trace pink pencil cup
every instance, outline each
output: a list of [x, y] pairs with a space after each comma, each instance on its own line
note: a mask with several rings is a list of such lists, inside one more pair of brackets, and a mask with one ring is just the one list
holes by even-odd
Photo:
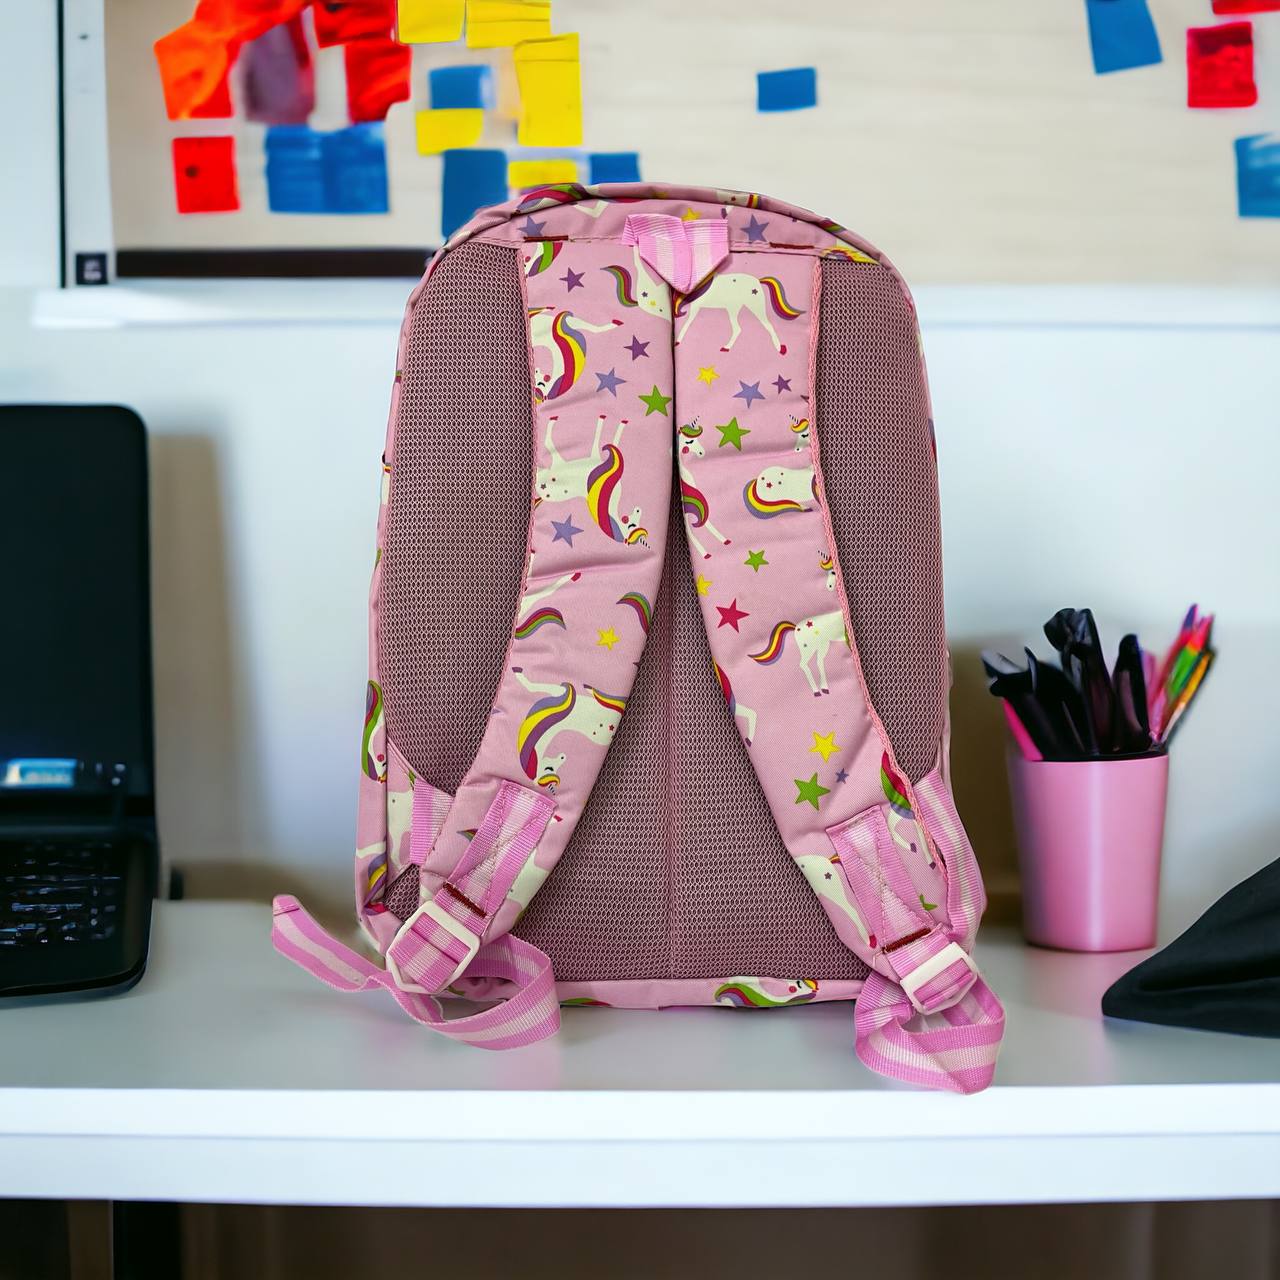
[[1012, 750], [1007, 761], [1020, 859], [1025, 936], [1033, 944], [1074, 951], [1099, 952], [1145, 949], [1155, 945], [1161, 857], [1168, 776], [1168, 754], [1123, 759], [1076, 761], [1033, 761]]

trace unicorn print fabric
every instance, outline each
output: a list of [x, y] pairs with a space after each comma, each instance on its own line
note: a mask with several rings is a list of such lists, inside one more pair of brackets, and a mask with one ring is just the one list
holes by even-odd
[[[359, 774], [356, 915], [379, 961], [328, 936], [291, 897], [276, 900], [276, 947], [338, 990], [386, 989], [417, 1021], [479, 1048], [519, 1047], [554, 1033], [562, 1005], [656, 1007], [691, 1003], [766, 1010], [853, 999], [855, 1053], [873, 1071], [924, 1086], [973, 1093], [992, 1080], [1004, 1014], [971, 957], [984, 899], [977, 864], [951, 797], [935, 445], [914, 309], [903, 281], [877, 250], [843, 227], [759, 195], [701, 189], [563, 185], [481, 213], [439, 252], [409, 302], [392, 395], [370, 612], [370, 664]], [[465, 1002], [446, 1019], [443, 1000]]]

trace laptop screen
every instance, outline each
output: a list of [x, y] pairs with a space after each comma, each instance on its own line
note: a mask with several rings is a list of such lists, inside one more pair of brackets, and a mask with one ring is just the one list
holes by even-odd
[[152, 797], [151, 684], [146, 440], [142, 423], [132, 411], [114, 406], [0, 406], [0, 725], [0, 793], [14, 786], [62, 785], [96, 766], [127, 765], [130, 796]]

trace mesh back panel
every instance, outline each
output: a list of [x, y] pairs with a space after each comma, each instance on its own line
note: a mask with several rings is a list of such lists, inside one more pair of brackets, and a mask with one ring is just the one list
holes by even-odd
[[[420, 777], [452, 794], [477, 753], [498, 681], [520, 591], [531, 498], [532, 424], [527, 347], [516, 250], [469, 242], [446, 255], [415, 307], [404, 362], [384, 550], [379, 656], [388, 734]], [[467, 547], [466, 568], [461, 570], [458, 551]]]
[[885, 726], [901, 768], [913, 782], [929, 771], [936, 761], [947, 693], [947, 658], [944, 619], [938, 494], [929, 440], [928, 402], [912, 313], [900, 285], [887, 270], [830, 257], [822, 265], [815, 419], [823, 473], [859, 653], [871, 698]]

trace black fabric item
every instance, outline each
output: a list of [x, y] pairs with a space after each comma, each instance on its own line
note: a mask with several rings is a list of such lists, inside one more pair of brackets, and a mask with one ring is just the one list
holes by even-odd
[[1120, 978], [1102, 997], [1102, 1012], [1110, 1017], [1280, 1039], [1280, 863], [1278, 859], [1229, 891], [1176, 940]]

